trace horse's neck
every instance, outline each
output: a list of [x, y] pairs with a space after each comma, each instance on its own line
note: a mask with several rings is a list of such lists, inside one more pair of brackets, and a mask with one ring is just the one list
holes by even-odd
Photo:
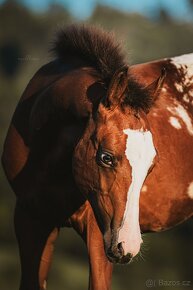
[[187, 54], [171, 58], [171, 61], [178, 69], [183, 71], [183, 73], [187, 74], [187, 77], [192, 78], [193, 78], [193, 53], [189, 53], [191, 54]]
[[193, 52], [192, 54], [188, 54], [172, 58], [171, 60], [171, 64], [175, 67], [176, 71], [176, 76], [177, 76], [175, 80], [174, 85], [178, 95], [180, 96], [181, 101], [185, 108], [186, 108], [190, 111], [188, 112], [193, 114]]

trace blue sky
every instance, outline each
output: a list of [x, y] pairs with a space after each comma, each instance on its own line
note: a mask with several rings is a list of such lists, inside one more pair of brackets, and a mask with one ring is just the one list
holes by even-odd
[[[193, 20], [193, 14], [188, 3], [188, 0], [19, 0], [17, 1], [23, 3], [27, 6], [37, 11], [41, 11], [47, 9], [51, 3], [58, 3], [63, 5], [76, 17], [80, 18], [84, 18], [89, 17], [93, 10], [95, 5], [100, 4], [110, 6], [121, 10], [127, 12], [137, 12], [152, 17], [155, 15], [159, 7], [163, 7], [174, 17], [184, 20]], [[4, 2], [4, 0], [0, 0], [0, 4]]]

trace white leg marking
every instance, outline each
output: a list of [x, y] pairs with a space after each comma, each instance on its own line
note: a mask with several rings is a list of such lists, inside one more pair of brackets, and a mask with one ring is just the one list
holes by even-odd
[[170, 117], [169, 119], [169, 123], [175, 128], [177, 129], [181, 129], [182, 128], [180, 123], [178, 119], [174, 117]]
[[146, 131], [126, 129], [124, 132], [127, 136], [126, 150], [125, 153], [128, 160], [131, 166], [132, 172], [132, 181], [129, 188], [127, 196], [127, 201], [124, 215], [122, 225], [119, 231], [118, 238], [118, 243], [122, 242], [123, 249], [125, 254], [130, 253], [133, 257], [139, 252], [142, 241], [139, 223], [139, 199], [141, 188], [150, 167], [156, 154], [152, 138], [152, 135], [150, 131]]
[[189, 184], [188, 188], [187, 193], [190, 198], [193, 199], [193, 181]]

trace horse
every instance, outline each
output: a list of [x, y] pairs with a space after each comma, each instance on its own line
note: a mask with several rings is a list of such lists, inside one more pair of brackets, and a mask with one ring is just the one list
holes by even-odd
[[170, 228], [190, 218], [193, 212], [193, 54], [129, 66], [120, 45], [111, 34], [93, 26], [79, 25], [72, 25], [59, 30], [52, 47], [53, 60], [39, 69], [27, 86], [15, 110], [5, 141], [2, 162], [6, 176], [16, 196], [16, 202], [14, 219], [15, 231], [19, 247], [21, 266], [21, 275], [20, 290], [45, 290], [55, 242], [61, 227], [71, 227], [79, 234], [86, 244], [89, 260], [89, 290], [110, 290], [113, 263], [129, 264], [138, 253], [143, 243], [142, 233], [159, 232]]

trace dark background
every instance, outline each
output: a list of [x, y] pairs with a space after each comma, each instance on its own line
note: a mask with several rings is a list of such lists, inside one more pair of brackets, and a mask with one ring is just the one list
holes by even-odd
[[[56, 28], [61, 25], [65, 25], [78, 21], [66, 9], [58, 4], [53, 4], [45, 11], [32, 11], [15, 1], [5, 1], [0, 7], [0, 149], [1, 153], [6, 132], [16, 104], [28, 82], [38, 68], [51, 59], [48, 50]], [[113, 290], [142, 290], [148, 288], [147, 279], [153, 280], [153, 289], [193, 289], [193, 222], [189, 221], [169, 231], [157, 234], [150, 234], [145, 237], [145, 246], [142, 255], [129, 266], [115, 266], [113, 278]], [[113, 30], [117, 38], [122, 41], [128, 54], [128, 60], [130, 64], [143, 62], [193, 52], [193, 22], [180, 19], [173, 19], [163, 7], [154, 18], [148, 18], [139, 14], [124, 13], [109, 7], [98, 5], [86, 22], [94, 24], [98, 24], [108, 30]], [[57, 243], [48, 285], [48, 290], [78, 290], [87, 289], [88, 267], [86, 250], [82, 241], [71, 229], [62, 229]], [[20, 267], [16, 241], [13, 226], [13, 217], [15, 197], [8, 184], [0, 167], [0, 290], [18, 290]], [[173, 286], [162, 287], [159, 280], [172, 281]], [[191, 281], [188, 286], [177, 286], [178, 282]]]

